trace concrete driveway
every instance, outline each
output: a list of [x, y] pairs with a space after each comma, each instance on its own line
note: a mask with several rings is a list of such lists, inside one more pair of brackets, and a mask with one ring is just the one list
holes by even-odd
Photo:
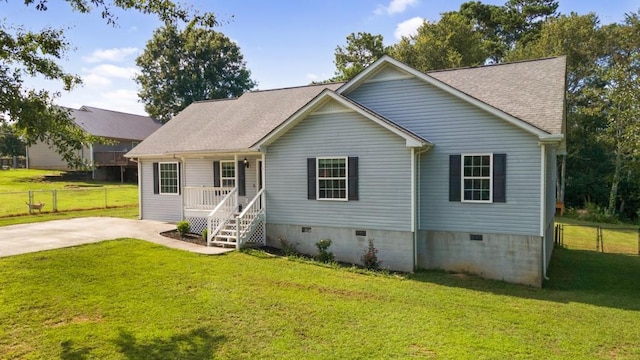
[[135, 238], [174, 248], [202, 254], [218, 254], [234, 250], [215, 247], [206, 247], [172, 239], [159, 235], [160, 232], [175, 229], [175, 224], [145, 220], [138, 220], [103, 217], [88, 217], [27, 224], [23, 224], [0, 227], [0, 257], [74, 246], [83, 244], [92, 243], [119, 238]]

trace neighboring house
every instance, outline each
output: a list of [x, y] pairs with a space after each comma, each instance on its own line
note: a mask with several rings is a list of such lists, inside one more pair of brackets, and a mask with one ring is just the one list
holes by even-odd
[[556, 156], [565, 152], [565, 57], [422, 73], [385, 55], [346, 84], [329, 84], [251, 92], [236, 99], [195, 102], [125, 156], [137, 159], [140, 171], [140, 217], [146, 219], [170, 221], [189, 220], [193, 233], [207, 228], [209, 244], [244, 246], [255, 243], [280, 247], [280, 238], [297, 245], [299, 252], [316, 254], [315, 242], [327, 238], [333, 241], [330, 249], [339, 261], [358, 263], [372, 238], [385, 268], [409, 272], [417, 268], [436, 268], [474, 273], [489, 278], [541, 286], [553, 250]]
[[[100, 144], [88, 144], [76, 154], [88, 165], [95, 164], [95, 169], [92, 173], [92, 177], [97, 180], [137, 181], [137, 164], [124, 157], [126, 153], [155, 131], [162, 125], [149, 117], [86, 106], [82, 106], [79, 110], [71, 109], [71, 117], [76, 125], [89, 134], [105, 138], [114, 143], [108, 145]], [[44, 143], [40, 142], [27, 148], [27, 164], [29, 168], [37, 169], [70, 170], [55, 149]]]

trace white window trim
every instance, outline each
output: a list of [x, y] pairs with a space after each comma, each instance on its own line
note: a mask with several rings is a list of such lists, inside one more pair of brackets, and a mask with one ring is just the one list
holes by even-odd
[[[461, 162], [460, 166], [461, 180], [461, 202], [468, 203], [493, 203], [493, 153], [468, 153], [466, 154], [461, 154]], [[464, 161], [465, 157], [470, 157], [473, 156], [489, 156], [490, 161], [489, 178], [489, 200], [465, 200], [465, 179], [481, 178], [483, 179], [487, 177], [475, 177], [471, 176], [469, 177], [465, 177], [464, 172]]]
[[[175, 196], [180, 195], [180, 183], [181, 179], [178, 162], [159, 162], [158, 165], [158, 180], [157, 178], [158, 183], [159, 195]], [[174, 164], [176, 168], [177, 182], [176, 192], [163, 192], [161, 178], [162, 180], [162, 165], [165, 164]]]
[[[348, 157], [344, 156], [326, 156], [322, 157], [316, 157], [316, 200], [323, 201], [340, 201], [344, 202], [348, 201], [349, 197], [349, 186]], [[345, 163], [345, 178], [344, 176], [345, 184], [345, 198], [320, 198], [319, 195], [320, 191], [320, 187], [319, 160], [325, 160], [328, 159], [344, 159]], [[341, 180], [344, 178], [340, 177], [334, 178], [330, 177], [323, 177], [322, 180]]]
[[[233, 160], [221, 160], [220, 163], [220, 186], [223, 188], [232, 188], [236, 187], [236, 176], [237, 168], [236, 170], [237, 165], [235, 161]], [[234, 173], [233, 177], [224, 177], [223, 164], [225, 163], [230, 163], [232, 164], [234, 169]], [[224, 184], [224, 180], [233, 180], [234, 184], [234, 185], [230, 187], [222, 185]]]

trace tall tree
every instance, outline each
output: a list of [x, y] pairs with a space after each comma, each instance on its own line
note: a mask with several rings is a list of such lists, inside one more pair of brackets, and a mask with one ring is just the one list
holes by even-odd
[[612, 146], [615, 159], [607, 208], [610, 214], [615, 214], [619, 203], [618, 192], [620, 184], [623, 179], [623, 174], [633, 168], [635, 164], [640, 163], [640, 19], [638, 14], [628, 14], [623, 24], [613, 24], [604, 28], [610, 46], [606, 56], [600, 62], [598, 73], [603, 85], [595, 98], [598, 99], [586, 110], [602, 114], [607, 122], [606, 130], [601, 135], [605, 141]]
[[192, 23], [183, 30], [179, 30], [175, 25], [167, 25], [155, 31], [153, 37], [147, 44], [144, 51], [136, 60], [141, 72], [135, 79], [142, 89], [138, 94], [150, 116], [164, 123], [168, 121], [176, 114], [195, 101], [239, 96], [257, 84], [250, 78], [250, 72], [247, 68], [239, 47], [227, 37], [221, 33], [199, 27]]
[[348, 81], [374, 62], [384, 55], [388, 53], [388, 47], [384, 46], [382, 35], [374, 35], [364, 32], [358, 32], [357, 34], [353, 33], [347, 36], [345, 47], [337, 46], [335, 52], [336, 76], [330, 81]]
[[502, 6], [484, 4], [479, 1], [474, 1], [463, 3], [460, 8], [459, 13], [472, 21], [476, 30], [483, 34], [483, 38], [487, 41], [491, 60], [495, 62], [501, 62], [508, 51], [527, 44], [537, 38], [544, 24], [550, 19], [557, 17], [558, 0], [509, 0]]
[[[0, 114], [6, 115], [0, 118], [0, 123], [10, 119], [14, 124], [15, 128], [24, 138], [29, 145], [39, 140], [53, 146], [72, 167], [82, 164], [75, 151], [93, 139], [74, 125], [68, 110], [54, 105], [55, 100], [61, 93], [26, 87], [24, 80], [28, 77], [41, 77], [59, 82], [63, 91], [69, 91], [81, 83], [80, 77], [64, 70], [57, 62], [66, 57], [73, 47], [65, 36], [65, 29], [57, 29], [50, 27], [39, 30], [29, 30], [18, 24], [10, 23], [8, 18], [1, 18], [0, 23], [0, 90]], [[99, 11], [107, 24], [115, 24], [117, 20], [112, 8], [131, 9], [148, 14], [156, 14], [160, 20], [168, 23], [196, 21], [204, 26], [215, 26], [215, 16], [209, 13], [201, 14], [193, 13], [169, 0], [164, 1], [146, 0], [133, 1], [121, 0], [64, 0], [70, 6], [69, 10], [84, 13]], [[24, 0], [25, 6], [32, 6], [44, 14], [50, 6], [49, 0]], [[53, 6], [60, 7], [62, 2], [55, 2]]]
[[21, 156], [25, 155], [25, 145], [17, 133], [14, 127], [7, 123], [0, 123], [0, 155], [9, 156]]
[[471, 21], [457, 12], [444, 13], [439, 21], [434, 23], [425, 21], [418, 29], [416, 35], [405, 37], [390, 50], [392, 56], [421, 71], [478, 65], [483, 64], [488, 55], [487, 44], [480, 32], [476, 31]]

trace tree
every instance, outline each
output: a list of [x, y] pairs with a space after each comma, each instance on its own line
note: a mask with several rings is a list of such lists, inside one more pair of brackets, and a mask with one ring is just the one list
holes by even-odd
[[481, 33], [487, 44], [491, 60], [495, 62], [501, 62], [507, 52], [537, 39], [543, 25], [550, 19], [557, 17], [558, 2], [554, 0], [510, 0], [502, 6], [484, 4], [478, 1], [467, 2], [462, 4], [459, 11], [461, 15], [472, 21], [475, 30]]
[[329, 81], [347, 81], [351, 79], [367, 67], [384, 55], [388, 53], [388, 47], [384, 46], [382, 35], [374, 35], [364, 32], [358, 32], [357, 34], [352, 33], [346, 37], [347, 44], [343, 47], [337, 45], [335, 53], [336, 76]]
[[624, 24], [614, 24], [607, 26], [604, 30], [607, 34], [608, 43], [610, 47], [606, 55], [600, 63], [598, 74], [604, 87], [593, 89], [598, 92], [592, 105], [587, 111], [602, 114], [607, 121], [607, 127], [601, 135], [604, 141], [611, 145], [615, 159], [607, 208], [610, 215], [617, 214], [618, 191], [624, 172], [629, 172], [636, 164], [640, 163], [640, 38], [640, 19], [638, 14], [627, 14]]
[[171, 24], [156, 30], [152, 38], [147, 44], [144, 51], [136, 60], [141, 72], [135, 79], [142, 89], [138, 94], [149, 115], [164, 123], [194, 101], [235, 97], [253, 88], [256, 84], [250, 77], [250, 73], [237, 44], [221, 33], [199, 27], [191, 23], [181, 32], [176, 26]]
[[425, 21], [418, 29], [416, 35], [405, 37], [390, 50], [392, 56], [421, 71], [425, 71], [467, 66], [473, 66], [483, 64], [488, 55], [487, 44], [480, 32], [476, 31], [470, 20], [456, 12], [444, 13], [439, 21], [434, 23]]
[[19, 136], [12, 125], [5, 123], [0, 123], [0, 155], [9, 156], [13, 157], [16, 156], [21, 156], [25, 155], [25, 145], [19, 137]]
[[[64, 29], [45, 28], [38, 31], [28, 30], [19, 25], [9, 23], [4, 17], [0, 22], [0, 90], [0, 122], [11, 120], [15, 128], [28, 144], [42, 141], [55, 147], [62, 157], [73, 168], [82, 164], [75, 151], [82, 148], [82, 144], [90, 142], [94, 139], [74, 125], [68, 110], [53, 104], [61, 93], [29, 88], [24, 85], [24, 77], [41, 77], [59, 82], [62, 86], [62, 91], [69, 91], [82, 82], [79, 76], [66, 72], [57, 62], [67, 56], [72, 47], [64, 34]], [[215, 26], [215, 16], [210, 13], [193, 13], [169, 0], [164, 1], [146, 0], [135, 1], [121, 0], [65, 0], [72, 10], [82, 13], [99, 11], [107, 24], [115, 25], [116, 18], [111, 9], [115, 7], [123, 9], [132, 9], [148, 14], [156, 14], [160, 20], [169, 23], [196, 21], [204, 26]], [[34, 6], [38, 11], [47, 12], [49, 5], [49, 0], [25, 0], [25, 6]], [[61, 6], [58, 1], [54, 6]]]

